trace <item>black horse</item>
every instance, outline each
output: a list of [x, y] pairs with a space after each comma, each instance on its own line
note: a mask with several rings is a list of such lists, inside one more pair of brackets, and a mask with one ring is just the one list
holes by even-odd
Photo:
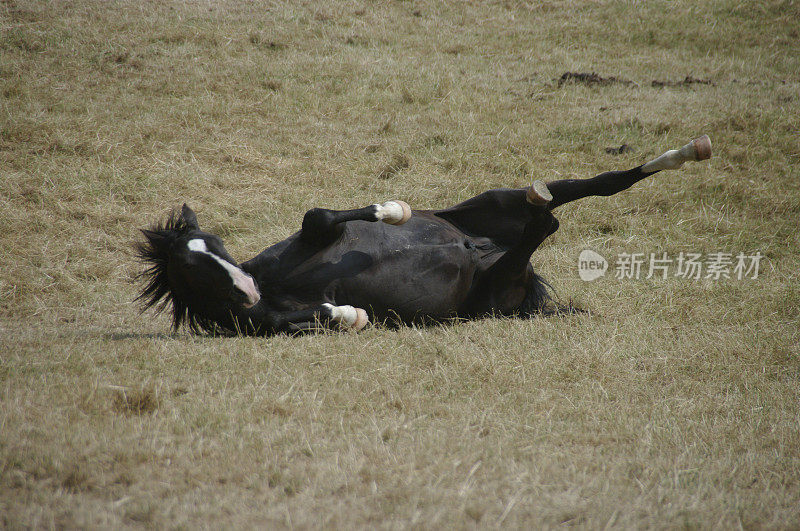
[[559, 227], [551, 211], [561, 205], [587, 196], [616, 194], [657, 171], [679, 168], [685, 161], [709, 159], [712, 143], [705, 135], [676, 150], [670, 150], [654, 160], [630, 170], [606, 172], [588, 180], [558, 180], [547, 185], [538, 180], [528, 189], [493, 189], [445, 210], [413, 210], [401, 201], [391, 201], [354, 210], [338, 211], [315, 208], [305, 214], [301, 230], [240, 265], [227, 253], [219, 237], [201, 230], [194, 212], [185, 204], [180, 213], [173, 212], [166, 222], [142, 231], [146, 240], [137, 244], [138, 255], [149, 267], [140, 275], [148, 281], [139, 297], [146, 309], [156, 305], [159, 312], [171, 304], [173, 328], [186, 324], [193, 332], [263, 335], [314, 330], [330, 326], [359, 329], [371, 320], [410, 323], [489, 315], [528, 316], [543, 312], [550, 304], [547, 285], [534, 271], [529, 259], [538, 246]]

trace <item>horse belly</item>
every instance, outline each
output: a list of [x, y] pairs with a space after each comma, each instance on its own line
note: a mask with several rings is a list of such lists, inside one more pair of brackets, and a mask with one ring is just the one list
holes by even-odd
[[341, 279], [336, 291], [336, 304], [349, 304], [367, 309], [379, 320], [398, 318], [408, 323], [426, 318], [445, 318], [454, 316], [457, 309], [465, 299], [471, 287], [479, 260], [478, 254], [474, 246], [469, 244], [463, 234], [451, 230], [446, 226], [439, 226], [439, 222], [412, 218], [407, 227], [377, 226], [361, 227], [369, 229], [378, 229], [379, 244], [363, 245], [373, 239], [363, 234], [350, 234], [353, 244], [352, 251], [369, 253], [372, 259], [372, 266], [357, 276]]

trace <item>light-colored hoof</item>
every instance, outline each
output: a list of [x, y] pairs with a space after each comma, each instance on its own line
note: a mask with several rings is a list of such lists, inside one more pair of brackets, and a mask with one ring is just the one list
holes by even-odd
[[553, 198], [546, 184], [540, 180], [535, 180], [526, 192], [526, 199], [530, 204], [538, 206], [546, 206]]
[[339, 325], [339, 329], [346, 330], [353, 330], [357, 331], [362, 329], [369, 323], [369, 318], [365, 310], [348, 305], [337, 306], [330, 303], [325, 303], [321, 305], [330, 312], [330, 319]]
[[369, 318], [367, 312], [363, 309], [359, 308], [355, 308], [357, 315], [356, 319], [350, 329], [354, 331], [358, 331], [364, 328], [369, 322]]
[[412, 212], [410, 206], [406, 202], [399, 200], [391, 201], [397, 204], [401, 207], [402, 211], [402, 216], [398, 219], [393, 220], [388, 218], [384, 219], [386, 223], [394, 225], [401, 225], [407, 222], [411, 218]]
[[699, 161], [710, 159], [712, 155], [712, 147], [710, 139], [708, 135], [704, 135], [700, 137], [695, 139], [691, 143], [694, 148], [695, 158], [694, 160]]

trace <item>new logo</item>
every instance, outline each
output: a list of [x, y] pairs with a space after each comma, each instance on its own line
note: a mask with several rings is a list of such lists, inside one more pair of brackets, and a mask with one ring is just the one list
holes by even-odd
[[581, 252], [578, 258], [578, 269], [579, 277], [584, 281], [592, 281], [604, 276], [608, 266], [608, 261], [602, 256], [593, 250], [587, 249]]

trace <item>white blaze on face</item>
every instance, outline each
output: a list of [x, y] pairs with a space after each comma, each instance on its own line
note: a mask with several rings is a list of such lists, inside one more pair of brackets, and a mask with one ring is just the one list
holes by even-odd
[[206, 243], [203, 239], [197, 238], [189, 241], [187, 247], [190, 251], [202, 253], [212, 257], [215, 261], [221, 265], [230, 276], [234, 286], [241, 290], [248, 298], [248, 302], [243, 305], [247, 308], [254, 306], [260, 299], [260, 295], [252, 277], [239, 268], [216, 255], [208, 250]]

